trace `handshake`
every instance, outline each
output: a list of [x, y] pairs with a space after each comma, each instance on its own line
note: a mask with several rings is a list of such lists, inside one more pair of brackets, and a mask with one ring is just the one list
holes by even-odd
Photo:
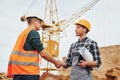
[[67, 64], [59, 60], [56, 60], [56, 62], [54, 64], [56, 68], [65, 67], [66, 65]]

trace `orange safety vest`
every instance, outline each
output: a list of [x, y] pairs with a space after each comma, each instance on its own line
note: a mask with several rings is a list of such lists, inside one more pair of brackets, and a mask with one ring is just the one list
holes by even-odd
[[39, 67], [40, 69], [39, 65], [39, 61], [40, 55], [39, 57], [38, 51], [27, 51], [23, 49], [25, 42], [28, 34], [32, 29], [30, 28], [25, 29], [23, 32], [22, 32], [18, 38], [14, 48], [13, 49], [11, 56], [10, 54], [10, 59], [9, 61], [7, 75], [8, 77], [12, 77], [16, 74], [25, 75], [39, 75], [39, 69], [40, 71]]

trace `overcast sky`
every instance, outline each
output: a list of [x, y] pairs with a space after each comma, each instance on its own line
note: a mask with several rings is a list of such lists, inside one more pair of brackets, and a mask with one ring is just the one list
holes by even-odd
[[[28, 12], [32, 9], [38, 10], [43, 17], [44, 13], [44, 12], [46, 0], [0, 0], [0, 32], [1, 36], [0, 41], [0, 54], [1, 52], [0, 61], [0, 72], [6, 72], [9, 56], [15, 43], [16, 39], [21, 31], [27, 27], [28, 26], [22, 26], [25, 24], [20, 21], [20, 17], [27, 13]], [[83, 15], [82, 14], [81, 19], [86, 19], [90, 21], [91, 25], [91, 30], [88, 34], [87, 36], [96, 41], [97, 41], [99, 47], [114, 45], [116, 45], [120, 44], [120, 26], [120, 9], [117, 9], [120, 7], [119, 2], [120, 4], [120, 0], [100, 0], [94, 7]], [[63, 20], [69, 17], [74, 13], [81, 8], [87, 3], [91, 1], [92, 0], [56, 0], [57, 4], [58, 12], [59, 19]], [[65, 37], [61, 38], [60, 43], [60, 60], [61, 58], [61, 57], [66, 56], [69, 49], [71, 43], [75, 42], [78, 39], [75, 37], [74, 26], [72, 23], [67, 29], [66, 29], [64, 34], [66, 35]]]

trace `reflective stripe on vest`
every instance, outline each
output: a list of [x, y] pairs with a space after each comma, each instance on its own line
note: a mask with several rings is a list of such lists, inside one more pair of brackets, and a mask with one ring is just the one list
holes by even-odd
[[20, 56], [29, 57], [38, 57], [40, 55], [38, 54], [31, 53], [27, 54], [17, 51], [12, 51], [12, 54], [15, 54]]
[[16, 74], [29, 75], [39, 75], [39, 69], [40, 71], [39, 66], [39, 56], [38, 51], [27, 51], [23, 49], [25, 42], [27, 38], [28, 33], [33, 29], [30, 28], [28, 28], [24, 30], [20, 35], [17, 40], [12, 52], [10, 56], [10, 58], [8, 66], [7, 76], [10, 77], [14, 77], [12, 76]]
[[29, 66], [29, 65], [38, 66], [39, 68], [39, 63], [37, 62], [32, 63], [34, 62], [25, 62], [13, 61], [9, 61], [9, 65], [14, 64], [14, 65], [18, 65]]
[[[32, 58], [37, 57], [40, 55], [38, 54], [32, 53], [32, 51], [27, 51], [27, 54], [17, 51], [12, 51], [12, 54], [24, 57], [28, 57]], [[12, 60], [12, 62], [10, 59], [9, 64], [12, 64], [21, 65], [28, 66], [30, 65], [37, 66], [39, 67], [39, 62], [28, 62], [16, 61]], [[29, 54], [28, 55], [28, 53], [29, 53]], [[14, 57], [13, 56], [13, 58], [14, 58]]]

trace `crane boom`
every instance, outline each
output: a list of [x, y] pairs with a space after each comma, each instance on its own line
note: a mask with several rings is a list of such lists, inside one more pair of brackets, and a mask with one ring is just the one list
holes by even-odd
[[93, 0], [93, 1], [89, 3], [81, 9], [76, 12], [70, 17], [63, 22], [60, 26], [60, 31], [64, 31], [70, 24], [76, 21], [76, 19], [78, 19], [84, 14], [88, 11], [99, 1], [101, 0]]

